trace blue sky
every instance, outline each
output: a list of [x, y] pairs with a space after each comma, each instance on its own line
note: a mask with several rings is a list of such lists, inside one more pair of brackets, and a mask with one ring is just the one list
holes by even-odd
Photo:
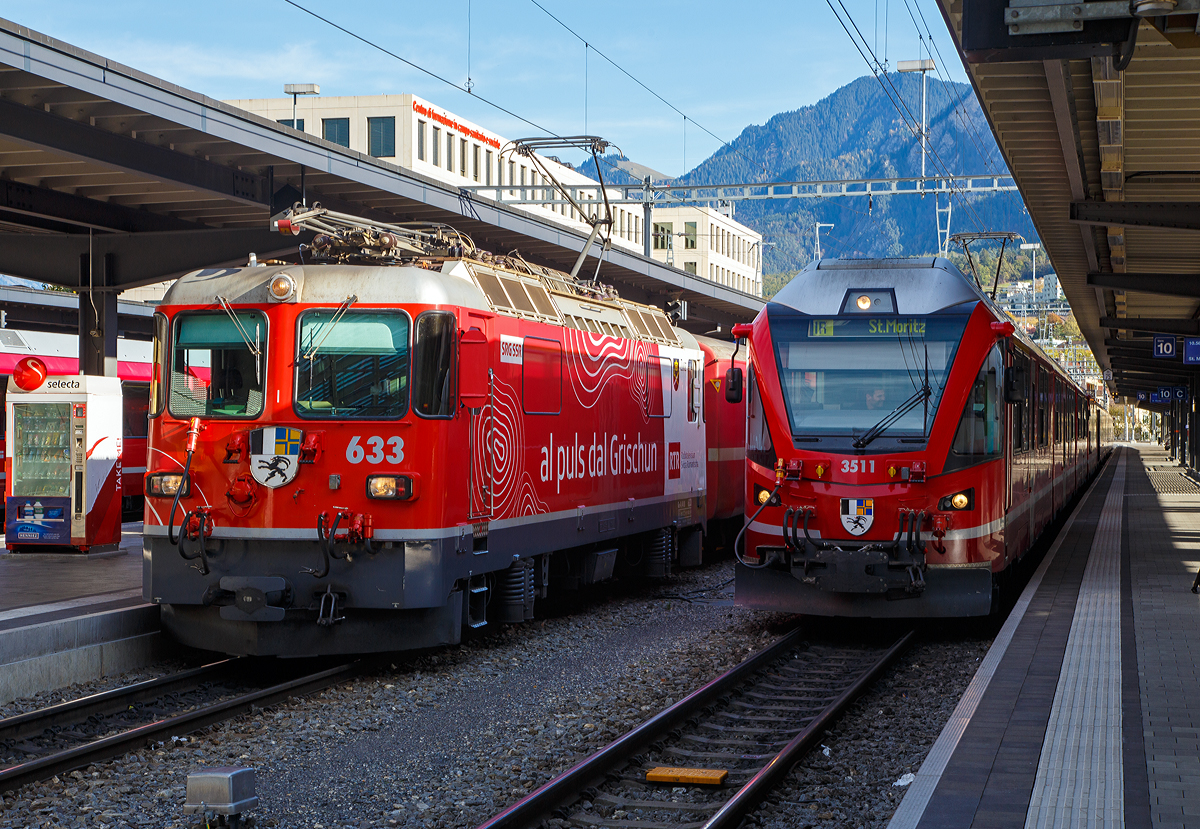
[[[591, 50], [530, 0], [432, 0], [384, 3], [367, 0], [308, 0], [301, 5], [460, 85], [472, 77], [475, 94], [561, 135], [591, 132], [611, 140], [632, 158], [671, 176], [689, 170], [721, 146], [718, 139], [731, 140], [746, 126], [813, 103], [869, 70], [824, 0], [718, 2], [714, 0], [611, 0], [602, 7], [579, 0], [537, 0], [542, 6], [685, 115], [689, 122]], [[9, 0], [0, 7], [2, 17], [214, 98], [281, 97], [283, 84], [316, 82], [327, 96], [413, 92], [510, 138], [541, 134], [536, 129], [355, 40], [281, 0], [209, 0], [202, 4], [171, 4], [155, 0]], [[965, 79], [934, 0], [841, 0], [869, 43], [891, 62], [925, 56], [912, 18], [931, 31], [947, 66], [938, 65], [943, 78]]]

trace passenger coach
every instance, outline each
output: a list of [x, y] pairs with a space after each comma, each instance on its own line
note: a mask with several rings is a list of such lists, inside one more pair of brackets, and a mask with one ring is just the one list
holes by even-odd
[[750, 324], [734, 327], [734, 335], [750, 339], [750, 367], [747, 381], [746, 510], [751, 519], [744, 536], [736, 579], [736, 602], [751, 607], [829, 616], [900, 617], [972, 616], [989, 614], [998, 585], [1094, 474], [1108, 450], [1108, 415], [946, 258], [915, 260], [820, 260], [799, 273]]

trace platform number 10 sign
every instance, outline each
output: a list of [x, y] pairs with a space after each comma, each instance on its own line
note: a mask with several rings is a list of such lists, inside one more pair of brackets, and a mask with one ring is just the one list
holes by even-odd
[[1176, 344], [1176, 338], [1173, 336], [1155, 336], [1153, 340], [1153, 357], [1158, 358], [1175, 359], [1177, 355]]

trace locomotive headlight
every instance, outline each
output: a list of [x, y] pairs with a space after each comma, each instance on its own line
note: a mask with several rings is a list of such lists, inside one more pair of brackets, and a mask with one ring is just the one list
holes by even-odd
[[296, 290], [296, 284], [293, 278], [287, 273], [279, 273], [272, 278], [269, 284], [268, 289], [271, 299], [280, 302], [285, 302], [294, 298]]
[[757, 499], [759, 504], [766, 504], [770, 497], [770, 493], [765, 489], [761, 489], [758, 494]]
[[174, 497], [183, 486], [182, 496], [188, 496], [190, 488], [189, 484], [184, 482], [184, 476], [180, 474], [165, 474], [160, 473], [148, 475], [145, 480], [145, 491], [148, 496], [157, 497]]
[[870, 297], [866, 295], [863, 295], [858, 297], [856, 301], [857, 307], [861, 310], [868, 310], [871, 306], [872, 302]]
[[945, 511], [961, 511], [974, 509], [975, 494], [972, 488], [942, 498], [939, 503], [939, 509]]
[[367, 477], [366, 492], [368, 498], [386, 500], [407, 500], [413, 497], [412, 478], [402, 475], [371, 475]]

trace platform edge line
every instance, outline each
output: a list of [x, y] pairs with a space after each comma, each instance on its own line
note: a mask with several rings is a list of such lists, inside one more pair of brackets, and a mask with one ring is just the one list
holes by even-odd
[[1088, 504], [1103, 477], [1104, 468], [1118, 453], [1114, 450], [1074, 509], [1028, 583], [984, 658], [946, 725], [933, 745], [888, 824], [887, 829], [914, 829], [921, 820], [944, 771], [991, 680], [1048, 569], [1082, 509]]

